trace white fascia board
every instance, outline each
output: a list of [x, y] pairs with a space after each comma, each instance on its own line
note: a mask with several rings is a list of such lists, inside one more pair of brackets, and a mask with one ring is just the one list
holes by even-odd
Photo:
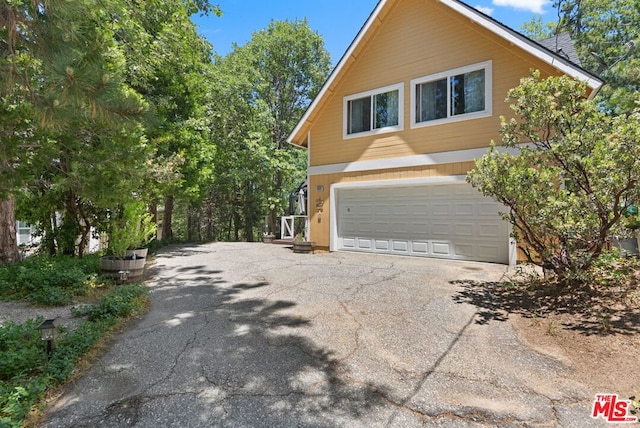
[[[338, 173], [361, 172], [366, 171], [383, 170], [397, 168], [416, 167], [459, 162], [472, 161], [481, 157], [489, 151], [489, 147], [480, 148], [418, 155], [372, 160], [313, 166], [308, 167], [308, 176]], [[507, 152], [513, 155], [519, 154], [519, 148], [508, 148], [496, 145], [495, 150], [501, 153]]]
[[375, 21], [388, 0], [380, 0], [379, 2], [355, 38], [349, 46], [347, 50], [331, 73], [323, 86], [317, 95], [287, 139], [288, 144], [293, 144], [292, 141], [293, 137], [297, 134], [311, 115], [321, 100], [325, 96], [335, 80], [351, 57], [356, 48], [367, 33]]
[[603, 84], [603, 82], [580, 68], [570, 63], [551, 53], [539, 45], [505, 26], [499, 24], [467, 6], [456, 0], [438, 0], [438, 1], [511, 43], [568, 75], [576, 79], [585, 83], [596, 92]]

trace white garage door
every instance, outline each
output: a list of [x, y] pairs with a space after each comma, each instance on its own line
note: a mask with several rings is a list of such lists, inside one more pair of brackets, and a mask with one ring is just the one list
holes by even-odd
[[338, 249], [345, 250], [384, 253], [503, 263], [509, 263], [509, 224], [500, 218], [498, 211], [505, 210], [503, 206], [484, 196], [468, 184], [452, 184], [366, 188], [342, 188], [337, 190], [337, 218]]

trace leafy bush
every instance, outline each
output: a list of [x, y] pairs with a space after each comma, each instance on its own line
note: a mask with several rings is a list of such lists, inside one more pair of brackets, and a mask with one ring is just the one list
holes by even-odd
[[55, 306], [68, 304], [74, 296], [86, 295], [91, 288], [92, 281], [97, 275], [99, 271], [99, 256], [91, 255], [81, 259], [66, 256], [51, 258], [42, 256], [31, 257], [20, 263], [0, 267], [0, 298], [20, 300], [25, 300], [40, 305]]
[[48, 388], [61, 384], [70, 376], [78, 360], [90, 350], [107, 333], [118, 324], [121, 318], [130, 316], [145, 305], [147, 288], [142, 285], [128, 285], [115, 287], [96, 304], [88, 306], [77, 314], [87, 315], [88, 321], [82, 322], [72, 333], [60, 328], [60, 335], [55, 344], [55, 348], [49, 361], [46, 360], [44, 344], [40, 339], [37, 327], [41, 319], [31, 320], [21, 324], [8, 323], [0, 328], [0, 427], [20, 427], [33, 406], [42, 400]]
[[10, 322], [0, 327], [0, 381], [10, 380], [9, 379], [28, 375], [41, 364], [43, 354], [42, 350], [43, 348], [37, 328], [42, 319], [28, 321], [23, 324], [15, 324]]
[[116, 288], [113, 292], [107, 295], [97, 304], [72, 310], [76, 316], [86, 316], [90, 321], [94, 321], [118, 317], [125, 317], [130, 315], [139, 305], [139, 299], [146, 294], [146, 287], [142, 285], [130, 285]]
[[501, 145], [514, 150], [516, 154], [497, 150], [494, 142], [489, 152], [475, 162], [475, 168], [467, 175], [467, 181], [484, 194], [505, 205], [502, 217], [511, 223], [519, 247], [529, 262], [555, 274], [559, 288], [588, 287], [593, 278], [589, 276], [592, 267], [608, 248], [610, 236], [616, 234], [624, 227], [625, 215], [640, 198], [640, 187], [637, 182], [640, 172], [640, 110], [628, 115], [613, 117], [602, 111], [597, 102], [586, 97], [585, 85], [566, 76], [542, 79], [539, 71], [535, 71], [516, 88], [509, 91], [508, 98], [516, 117], [510, 119], [502, 118]]

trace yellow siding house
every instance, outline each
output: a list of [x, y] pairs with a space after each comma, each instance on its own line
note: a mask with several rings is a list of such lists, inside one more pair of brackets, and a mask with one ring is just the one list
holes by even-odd
[[510, 236], [510, 227], [497, 213], [504, 208], [482, 195], [465, 182], [466, 173], [473, 168], [473, 160], [487, 152], [491, 140], [499, 141], [500, 115], [510, 116], [511, 111], [504, 101], [508, 91], [533, 69], [539, 69], [545, 75], [568, 75], [587, 83], [591, 95], [595, 95], [603, 82], [570, 60], [572, 47], [563, 40], [538, 44], [458, 0], [381, 0], [330, 76], [320, 92], [289, 137], [289, 143], [308, 149], [309, 166], [308, 171], [310, 241], [333, 251], [356, 251], [507, 263], [516, 263], [516, 247]]

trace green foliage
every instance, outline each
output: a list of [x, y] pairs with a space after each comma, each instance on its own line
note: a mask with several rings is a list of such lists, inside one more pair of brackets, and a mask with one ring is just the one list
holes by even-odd
[[265, 231], [263, 223], [266, 215], [269, 233], [276, 232], [276, 217], [282, 214], [288, 205], [288, 195], [306, 178], [306, 153], [286, 143], [286, 139], [326, 79], [330, 70], [330, 58], [320, 35], [312, 31], [307, 22], [303, 21], [272, 21], [267, 28], [254, 33], [251, 40], [244, 46], [236, 46], [230, 55], [215, 60], [211, 107], [214, 113], [213, 132], [218, 145], [216, 156], [217, 165], [208, 201], [217, 231], [215, 238], [225, 240], [254, 239]]
[[637, 0], [556, 0], [555, 5], [559, 10], [560, 21], [558, 31], [569, 31], [574, 41], [583, 65], [588, 70], [604, 79], [606, 83], [598, 95], [598, 103], [604, 109], [615, 114], [626, 114], [636, 109], [639, 98], [640, 82], [637, 77], [640, 73], [640, 49], [631, 47], [631, 43], [640, 44], [640, 17]]
[[52, 306], [69, 304], [74, 296], [82, 296], [87, 294], [91, 289], [94, 280], [99, 271], [99, 259], [97, 255], [92, 255], [80, 260], [67, 256], [61, 256], [52, 258], [43, 256], [31, 257], [20, 263], [0, 267], [0, 299], [26, 300], [34, 304]]
[[532, 17], [530, 21], [523, 23], [520, 27], [521, 32], [530, 38], [534, 40], [542, 40], [552, 36], [554, 34], [556, 27], [556, 23], [544, 23], [542, 17], [538, 15]]
[[146, 245], [154, 238], [156, 231], [156, 225], [152, 220], [152, 216], [148, 211], [146, 206], [142, 201], [132, 200], [123, 205], [119, 212], [116, 212], [111, 220], [109, 231], [109, 249], [112, 254], [118, 257], [125, 257], [127, 249], [134, 249]]
[[71, 374], [78, 360], [84, 355], [122, 319], [130, 316], [144, 307], [146, 299], [146, 287], [142, 285], [117, 286], [87, 312], [77, 315], [86, 315], [88, 320], [83, 322], [73, 331], [60, 330], [61, 335], [56, 341], [50, 361], [46, 361], [44, 344], [40, 339], [37, 327], [42, 320], [30, 320], [22, 324], [8, 323], [0, 327], [0, 426], [19, 427], [33, 406], [43, 399], [47, 388], [55, 387], [65, 381]]
[[147, 290], [144, 285], [130, 285], [132, 286], [118, 287], [112, 293], [104, 297], [98, 304], [73, 310], [75, 316], [85, 316], [91, 321], [95, 321], [118, 317], [123, 317], [132, 313], [139, 305], [138, 299], [146, 294]]
[[30, 375], [41, 362], [42, 358], [42, 345], [37, 327], [43, 320], [40, 319], [36, 320], [30, 320], [22, 324], [16, 324], [9, 322], [4, 325], [0, 326], [0, 353], [2, 356], [0, 359], [0, 381], [6, 381], [15, 377], [24, 377]]
[[512, 102], [516, 118], [502, 121], [502, 146], [518, 150], [514, 156], [497, 149], [495, 143], [489, 153], [476, 161], [475, 169], [468, 174], [468, 181], [485, 194], [504, 204], [509, 210], [503, 215], [514, 227], [514, 235], [529, 261], [554, 272], [562, 283], [585, 283], [591, 266], [599, 258], [606, 246], [609, 236], [622, 227], [621, 217], [629, 205], [640, 199], [638, 180], [640, 172], [640, 114], [635, 113], [624, 117], [611, 117], [599, 110], [595, 102], [585, 99], [585, 86], [567, 77], [552, 77], [542, 80], [538, 71], [521, 80], [521, 85], [509, 92], [508, 101]]

